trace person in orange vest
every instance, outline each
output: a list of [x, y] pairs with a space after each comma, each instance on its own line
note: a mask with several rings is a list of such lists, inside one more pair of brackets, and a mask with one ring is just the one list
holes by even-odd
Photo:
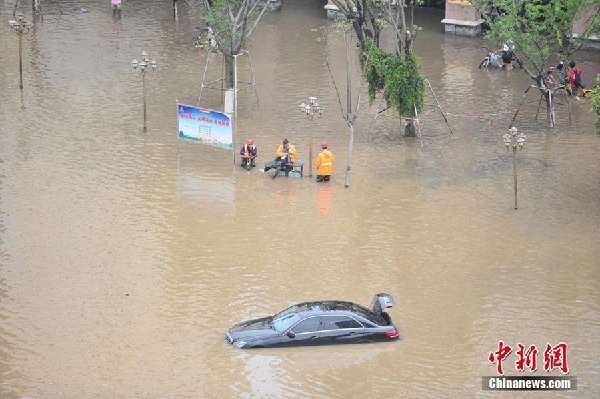
[[316, 181], [318, 182], [329, 181], [332, 170], [332, 168], [335, 158], [333, 154], [328, 149], [328, 143], [324, 140], [321, 144], [322, 151], [318, 155], [315, 162], [315, 165], [317, 169], [317, 176]]
[[254, 144], [252, 139], [247, 139], [246, 144], [241, 148], [240, 153], [242, 157], [242, 162], [240, 166], [249, 168], [247, 167], [255, 167], [255, 158], [257, 155], [257, 148]]
[[121, 0], [111, 0], [111, 7], [113, 12], [119, 11], [120, 12], [122, 7], [121, 6]]
[[288, 139], [283, 139], [283, 141], [276, 151], [276, 157], [280, 159], [286, 158], [286, 154], [288, 158], [288, 163], [294, 163], [296, 158], [297, 152], [294, 145], [291, 144]]

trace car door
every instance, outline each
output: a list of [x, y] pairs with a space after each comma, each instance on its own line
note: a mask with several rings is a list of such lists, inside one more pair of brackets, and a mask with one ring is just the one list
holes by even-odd
[[344, 315], [333, 315], [329, 316], [325, 315], [323, 318], [320, 338], [321, 344], [353, 343], [358, 342], [364, 337], [365, 330], [362, 324], [352, 317]]
[[311, 345], [315, 345], [319, 343], [321, 324], [321, 316], [309, 316], [298, 322], [282, 335], [280, 345], [283, 346]]
[[386, 326], [381, 326], [370, 322], [364, 321], [363, 323], [365, 327], [364, 340], [368, 342], [378, 342], [383, 341], [388, 342], [390, 339], [390, 337], [386, 336], [385, 332], [386, 330]]

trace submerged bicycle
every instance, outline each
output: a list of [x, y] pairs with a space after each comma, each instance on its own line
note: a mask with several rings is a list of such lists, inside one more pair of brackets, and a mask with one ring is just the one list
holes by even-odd
[[501, 68], [502, 66], [501, 62], [500, 61], [500, 57], [492, 50], [485, 48], [487, 47], [482, 47], [488, 52], [486, 56], [480, 64], [479, 69], [483, 68], [487, 68], [491, 66]]
[[[491, 50], [485, 47], [481, 47], [487, 51], [487, 54], [480, 64], [478, 69], [492, 67], [503, 68], [505, 67], [503, 57], [498, 55], [494, 50]], [[513, 53], [515, 52], [510, 51], [510, 59], [511, 63], [510, 64], [512, 68], [515, 68], [513, 62], [516, 62], [522, 70], [523, 66], [521, 60]]]

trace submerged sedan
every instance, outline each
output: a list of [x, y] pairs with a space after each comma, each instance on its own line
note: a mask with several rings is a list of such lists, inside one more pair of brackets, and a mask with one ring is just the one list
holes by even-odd
[[325, 301], [307, 302], [294, 305], [273, 316], [250, 320], [238, 323], [229, 329], [226, 335], [226, 340], [235, 347], [243, 348], [269, 347], [355, 343], [362, 343], [395, 340], [399, 338], [399, 333], [390, 316], [384, 309], [391, 308], [395, 303], [389, 294], [380, 293], [375, 296], [369, 308], [351, 302], [339, 301]]

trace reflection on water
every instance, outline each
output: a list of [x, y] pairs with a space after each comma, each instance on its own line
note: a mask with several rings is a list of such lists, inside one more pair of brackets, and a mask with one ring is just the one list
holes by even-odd
[[[192, 40], [202, 25], [197, 2], [178, 2], [178, 21], [173, 21], [172, 3], [158, 0], [125, 2], [120, 18], [113, 15], [106, 0], [51, 2], [44, 6], [44, 21], [23, 37], [24, 93], [18, 91], [17, 41], [14, 34], [0, 35], [0, 398], [204, 397], [493, 397], [491, 392], [481, 392], [481, 376], [494, 374], [494, 365], [486, 361], [499, 340], [538, 346], [563, 341], [569, 344], [571, 374], [578, 377], [579, 391], [562, 393], [562, 397], [598, 397], [600, 306], [600, 143], [595, 135], [588, 100], [571, 105], [571, 125], [566, 107], [558, 111], [557, 130], [546, 129], [544, 120], [536, 120], [537, 94], [521, 108], [515, 125], [528, 136], [524, 149], [518, 153], [519, 211], [513, 211], [512, 155], [503, 148], [502, 139], [530, 81], [519, 71], [477, 69], [485, 46], [493, 46], [480, 38], [444, 37], [441, 10], [418, 10], [416, 23], [423, 26], [414, 47], [453, 131], [445, 123], [429, 90], [425, 110], [420, 117], [421, 134], [415, 140], [398, 135], [402, 123], [376, 100], [371, 107], [364, 97], [364, 88], [358, 89], [358, 64], [350, 59], [356, 94], [362, 92], [349, 188], [343, 186], [349, 135], [315, 29], [327, 23], [321, 1], [286, 1], [281, 11], [267, 16], [248, 45], [258, 89], [240, 91], [235, 146], [238, 149], [248, 136], [259, 145], [259, 165], [272, 159], [277, 146], [284, 136], [296, 145], [300, 160], [307, 162], [310, 127], [297, 105], [314, 94], [326, 111], [314, 121], [314, 143], [325, 139], [337, 157], [331, 183], [315, 184], [314, 178], [272, 180], [256, 170], [247, 171], [233, 163], [230, 151], [177, 141], [176, 101], [196, 105], [207, 54], [194, 50]], [[300, 301], [344, 299], [367, 305], [375, 292], [391, 292], [397, 305], [390, 311], [404, 338], [389, 345], [238, 351], [223, 340], [225, 330], [237, 321], [269, 315]], [[130, 67], [145, 49], [160, 67], [147, 78], [148, 133], [142, 133], [142, 79]], [[332, 73], [342, 93], [345, 87], [345, 52], [341, 45], [331, 51]], [[578, 60], [589, 82], [600, 66], [598, 52], [580, 52]], [[220, 95], [207, 96], [205, 106], [221, 110]], [[0, 3], [0, 12], [6, 21], [15, 4]], [[382, 42], [391, 47], [391, 35], [384, 33]], [[240, 73], [247, 73], [250, 66], [240, 61]]]
[[325, 183], [317, 188], [317, 198], [316, 203], [320, 214], [324, 215], [328, 215], [331, 213], [333, 205], [333, 192], [332, 188], [329, 184]]
[[196, 211], [200, 211], [207, 214], [216, 215], [232, 216], [235, 212], [235, 204], [234, 199], [235, 187], [232, 177], [226, 178], [220, 175], [212, 175], [199, 176], [197, 170], [186, 173], [181, 171], [178, 177], [177, 191], [180, 198], [193, 206]]

